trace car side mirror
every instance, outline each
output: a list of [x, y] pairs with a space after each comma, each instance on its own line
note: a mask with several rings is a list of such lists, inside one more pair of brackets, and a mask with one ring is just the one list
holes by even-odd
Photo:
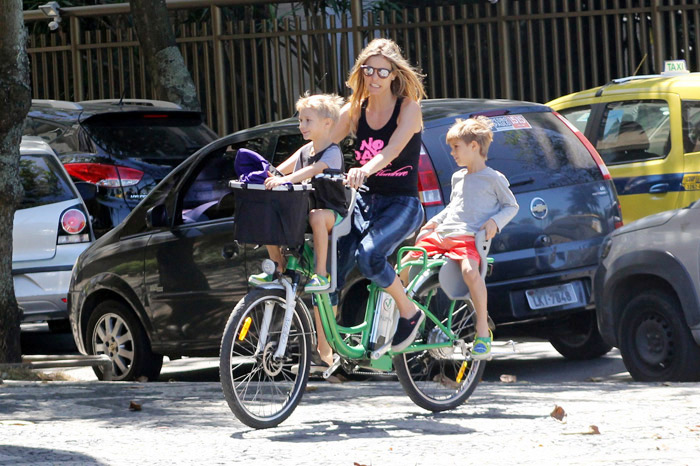
[[168, 221], [167, 210], [164, 204], [158, 204], [147, 210], [146, 215], [146, 223], [149, 228], [154, 228], [165, 227], [169, 226]]
[[95, 200], [97, 193], [97, 186], [94, 184], [86, 182], [75, 182], [74, 184], [84, 202], [87, 204]]

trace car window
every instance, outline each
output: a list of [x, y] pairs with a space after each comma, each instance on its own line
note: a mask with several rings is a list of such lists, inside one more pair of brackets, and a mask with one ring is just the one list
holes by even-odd
[[267, 153], [270, 143], [270, 137], [259, 137], [233, 143], [228, 146], [228, 150], [233, 152], [234, 156], [238, 149], [243, 148], [253, 151], [267, 158]]
[[[584, 145], [565, 123], [550, 111], [491, 117], [494, 122], [494, 139], [489, 149], [487, 165], [504, 174], [508, 179], [514, 193], [566, 186], [600, 180], [602, 176], [593, 158]], [[423, 141], [433, 157], [435, 151], [443, 151], [442, 157], [457, 168], [456, 164], [450, 154], [450, 148], [444, 140], [449, 126], [442, 126], [439, 131], [431, 130], [424, 132]], [[439, 145], [434, 142], [434, 137], [438, 137]]]
[[683, 101], [683, 122], [684, 126], [683, 130], [684, 150], [685, 153], [700, 152], [700, 101]]
[[276, 167], [278, 166], [288, 158], [298, 149], [306, 143], [300, 133], [298, 134], [282, 135], [279, 136], [275, 150], [273, 154], [272, 164]]
[[50, 145], [58, 155], [74, 153], [84, 151], [80, 143], [80, 138], [76, 135], [76, 131], [71, 127], [62, 125], [49, 121], [29, 117], [26, 121], [24, 135], [30, 135], [39, 137]]
[[42, 154], [23, 155], [20, 160], [20, 165], [19, 169], [21, 182], [24, 189], [24, 194], [20, 208], [30, 208], [77, 198], [70, 187], [68, 180], [64, 178], [59, 163], [50, 156]]
[[96, 115], [84, 121], [82, 125], [96, 143], [112, 156], [119, 157], [140, 158], [148, 161], [169, 158], [183, 158], [190, 155], [214, 140], [216, 135], [202, 123], [200, 113], [190, 112], [154, 112], [153, 113], [137, 112], [111, 113]]
[[586, 106], [582, 107], [579, 107], [564, 109], [558, 112], [562, 115], [568, 119], [580, 132], [585, 133], [586, 126], [590, 116], [591, 110], [591, 106]]
[[208, 155], [190, 175], [190, 179], [181, 195], [181, 223], [186, 224], [205, 221], [233, 216], [234, 212], [233, 194], [228, 185], [229, 181], [237, 178], [234, 166], [235, 151], [220, 149]]
[[662, 100], [652, 100], [646, 101], [635, 101], [613, 102], [606, 105], [597, 136], [596, 147], [606, 164], [613, 164], [628, 163], [657, 158], [663, 158], [667, 156], [671, 148], [669, 108], [667, 102]]

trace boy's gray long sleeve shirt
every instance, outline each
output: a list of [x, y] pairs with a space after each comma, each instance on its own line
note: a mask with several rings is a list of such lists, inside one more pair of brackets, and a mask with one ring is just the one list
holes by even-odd
[[516, 200], [509, 188], [509, 183], [504, 175], [489, 166], [475, 173], [468, 173], [467, 169], [461, 169], [454, 173], [451, 180], [452, 190], [450, 201], [444, 210], [429, 220], [428, 224], [433, 223], [438, 225], [434, 230], [444, 237], [467, 235], [472, 236], [476, 234], [484, 223], [492, 218], [498, 227], [499, 231], [515, 216], [519, 208]]

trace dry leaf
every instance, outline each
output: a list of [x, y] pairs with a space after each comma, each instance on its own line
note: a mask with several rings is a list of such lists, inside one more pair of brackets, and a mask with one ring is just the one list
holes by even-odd
[[140, 376], [135, 380], [141, 383], [144, 383], [149, 381], [148, 377], [144, 376]]
[[141, 404], [137, 403], [133, 401], [130, 401], [129, 408], [129, 410], [134, 411], [141, 411]]
[[567, 415], [565, 411], [562, 407], [561, 407], [557, 405], [556, 404], [554, 409], [550, 414], [550, 416], [561, 422], [563, 422], [563, 420]]
[[600, 435], [600, 432], [597, 426], [595, 425], [590, 425], [589, 427], [589, 431], [584, 433], [586, 435]]
[[502, 374], [500, 377], [500, 381], [504, 383], [513, 383], [517, 382], [517, 377], [514, 375], [506, 374]]

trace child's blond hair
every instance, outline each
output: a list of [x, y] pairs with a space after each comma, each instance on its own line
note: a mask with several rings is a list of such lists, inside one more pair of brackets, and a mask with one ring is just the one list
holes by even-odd
[[296, 101], [296, 110], [299, 112], [304, 109], [310, 109], [314, 111], [322, 118], [330, 118], [334, 123], [338, 121], [341, 109], [344, 104], [344, 99], [336, 94], [321, 94], [311, 95], [308, 91]]
[[450, 144], [461, 139], [464, 143], [469, 144], [474, 140], [480, 145], [480, 155], [486, 159], [489, 147], [493, 139], [493, 133], [491, 129], [494, 123], [487, 117], [480, 115], [467, 119], [456, 119], [455, 123], [450, 128], [447, 133], [446, 138], [447, 143]]

